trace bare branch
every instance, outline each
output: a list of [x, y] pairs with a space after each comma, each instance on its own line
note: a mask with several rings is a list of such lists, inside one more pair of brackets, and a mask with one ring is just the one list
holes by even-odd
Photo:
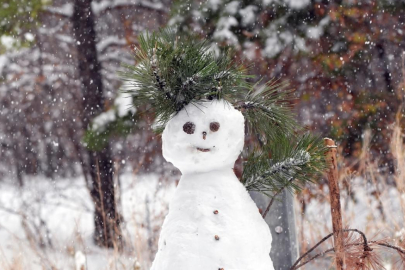
[[[314, 250], [320, 245], [328, 239], [334, 235], [334, 233], [329, 234], [323, 238], [314, 246], [301, 256], [300, 256], [294, 264], [290, 269], [290, 270], [294, 270], [304, 265], [304, 264], [298, 265], [301, 260]], [[362, 237], [363, 238], [364, 252], [373, 250], [369, 247], [367, 239], [364, 233], [359, 230], [355, 229], [345, 229], [341, 231], [344, 232], [354, 232], [359, 233]], [[312, 260], [318, 257], [327, 253], [326, 251], [325, 251], [313, 257], [305, 263], [305, 264]]]
[[[361, 235], [362, 239], [363, 239], [362, 243], [356, 243], [348, 244], [343, 247], [348, 247], [352, 246], [363, 245], [363, 249], [365, 253], [369, 252], [374, 250], [369, 246], [370, 243], [388, 248], [396, 250], [396, 251], [402, 255], [405, 255], [405, 250], [400, 247], [388, 243], [376, 241], [368, 241], [365, 234], [361, 231], [357, 229], [344, 229], [343, 232], [355, 232]], [[336, 250], [334, 248], [328, 249], [319, 253], [307, 260], [300, 264], [298, 263], [311, 252], [328, 239], [332, 236], [333, 236], [333, 233], [330, 233], [322, 239], [313, 247], [301, 256], [299, 258], [290, 269], [291, 270], [295, 270], [300, 268], [305, 265], [311, 261], [328, 253], [333, 252]]]
[[274, 202], [275, 198], [294, 180], [294, 178], [292, 178], [285, 184], [287, 185], [285, 185], [273, 195], [266, 209], [262, 215], [263, 219], [265, 218], [269, 211], [271, 207]]

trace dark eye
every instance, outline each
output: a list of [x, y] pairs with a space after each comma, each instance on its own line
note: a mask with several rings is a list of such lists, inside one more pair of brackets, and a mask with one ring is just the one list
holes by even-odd
[[211, 122], [210, 125], [210, 130], [213, 132], [215, 132], [219, 130], [220, 126], [221, 125], [217, 122]]
[[195, 130], [195, 124], [191, 122], [186, 122], [183, 126], [183, 131], [188, 134], [193, 134]]

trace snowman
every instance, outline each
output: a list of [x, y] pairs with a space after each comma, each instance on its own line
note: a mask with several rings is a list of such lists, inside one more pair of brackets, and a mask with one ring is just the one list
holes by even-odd
[[[274, 270], [273, 264], [269, 255], [272, 241], [269, 229], [249, 195], [248, 190], [277, 194], [292, 184], [297, 187], [293, 180], [299, 178], [302, 185], [319, 170], [324, 154], [321, 141], [307, 134], [296, 136], [297, 126], [288, 106], [291, 92], [285, 92], [282, 84], [267, 84], [259, 90], [249, 81], [250, 77], [242, 66], [235, 64], [234, 57], [228, 52], [217, 54], [213, 52], [208, 44], [194, 36], [178, 36], [173, 30], [164, 29], [158, 32], [140, 36], [136, 57], [137, 66], [129, 66], [122, 76], [126, 83], [125, 92], [130, 93], [137, 110], [152, 112], [156, 118], [157, 133], [162, 132], [163, 156], [182, 172], [181, 179], [169, 207], [169, 212], [162, 227], [157, 252], [151, 270]], [[235, 175], [233, 169], [236, 160], [244, 148], [245, 122], [257, 141], [249, 145], [241, 182]]]
[[171, 119], [167, 124], [162, 135], [163, 145], [163, 156], [183, 173], [169, 208], [169, 213], [164, 222], [160, 236], [157, 253], [151, 270], [219, 270], [270, 270], [274, 269], [270, 258], [271, 236], [269, 229], [247, 191], [234, 174], [233, 167], [244, 146], [244, 118], [241, 112], [237, 110], [229, 103], [223, 100], [215, 100], [188, 105]]

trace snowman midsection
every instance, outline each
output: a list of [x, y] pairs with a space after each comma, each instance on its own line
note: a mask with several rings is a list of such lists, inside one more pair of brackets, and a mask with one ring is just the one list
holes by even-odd
[[[192, 228], [181, 226], [182, 222], [179, 221], [174, 224], [172, 219], [169, 226], [164, 227], [160, 236], [159, 249], [159, 255], [155, 263], [157, 265], [156, 270], [180, 269], [209, 270], [209, 269], [216, 270], [222, 268], [229, 270], [267, 270], [272, 269], [269, 255], [271, 244], [271, 237], [268, 231], [255, 232], [248, 227], [239, 226], [239, 228], [223, 227], [200, 226]], [[161, 261], [169, 263], [163, 267], [159, 267]]]
[[[251, 236], [256, 235], [264, 236], [268, 234], [270, 235], [268, 226], [264, 221], [259, 219], [248, 212], [236, 214], [229, 211], [229, 209], [219, 208], [218, 209], [206, 207], [205, 209], [199, 208], [192, 211], [184, 211], [180, 209], [169, 213], [162, 229], [167, 229], [169, 230], [187, 234], [202, 233], [206, 233], [210, 235], [213, 235], [228, 231], [237, 232], [243, 231]], [[215, 214], [216, 210], [219, 214]]]
[[[225, 237], [231, 246], [234, 242], [244, 243], [246, 249], [251, 249], [248, 243], [253, 243], [257, 245], [252, 239], [260, 239], [265, 244], [271, 242], [271, 238], [269, 228], [262, 218], [256, 206], [243, 186], [238, 181], [236, 177], [229, 179], [210, 179], [211, 185], [202, 185], [197, 188], [194, 184], [190, 184], [188, 177], [182, 177], [173, 200], [170, 205], [169, 212], [162, 229], [162, 237], [165, 233], [168, 237], [181, 238], [186, 240], [191, 239], [197, 243], [207, 241], [213, 241], [216, 235]], [[222, 182], [226, 182], [225, 186]]]
[[[159, 252], [156, 258], [154, 270], [182, 269], [206, 270], [223, 268], [227, 270], [272, 270], [269, 254], [271, 245], [271, 236], [269, 228], [261, 216], [257, 207], [244, 187], [238, 180], [231, 169], [226, 169], [214, 172], [188, 175], [183, 175], [181, 179], [169, 208], [169, 213], [164, 222], [159, 241]], [[169, 263], [163, 266], [163, 262]]]
[[250, 242], [254, 239], [262, 239], [264, 240], [271, 237], [269, 229], [265, 223], [260, 223], [249, 221], [249, 218], [231, 220], [231, 219], [225, 217], [211, 218], [207, 217], [195, 219], [190, 217], [178, 218], [178, 216], [167, 216], [167, 221], [162, 228], [161, 237], [165, 238], [166, 237], [179, 240], [183, 239], [187, 242], [190, 240], [195, 241], [210, 242], [217, 241], [216, 236], [222, 240], [231, 241], [230, 244], [234, 241], [238, 242], [246, 240]]
[[271, 239], [270, 232], [263, 229], [258, 226], [235, 224], [224, 225], [207, 222], [200, 222], [200, 224], [195, 226], [189, 226], [190, 221], [185, 227], [184, 220], [177, 221], [171, 220], [168, 226], [163, 227], [160, 237], [162, 243], [159, 244], [163, 252], [166, 250], [175, 250], [180, 251], [185, 254], [198, 254], [202, 253], [212, 259], [237, 258], [246, 256], [263, 257], [269, 254], [271, 245]]
[[[231, 208], [222, 208], [218, 210], [208, 211], [208, 207], [197, 207], [194, 212], [178, 208], [176, 209], [171, 209], [165, 221], [160, 235], [159, 246], [159, 252], [157, 257], [155, 270], [182, 269], [206, 270], [209, 269], [216, 270], [222, 268], [229, 270], [272, 270], [269, 254], [271, 245], [271, 235], [266, 223], [261, 219], [257, 219], [248, 213], [241, 213], [234, 215]], [[161, 262], [166, 262], [169, 264], [162, 267]]]

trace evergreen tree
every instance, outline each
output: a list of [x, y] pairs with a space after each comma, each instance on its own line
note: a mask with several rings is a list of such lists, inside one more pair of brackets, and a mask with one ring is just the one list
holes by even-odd
[[285, 188], [299, 189], [302, 184], [312, 180], [315, 175], [323, 169], [324, 163], [324, 149], [322, 141], [300, 128], [294, 119], [294, 115], [290, 106], [292, 97], [292, 92], [285, 83], [271, 81], [260, 88], [257, 84], [250, 82], [251, 77], [243, 66], [235, 62], [231, 51], [227, 51], [217, 54], [211, 50], [209, 44], [192, 35], [179, 36], [176, 32], [170, 29], [166, 29], [155, 33], [142, 35], [139, 39], [139, 47], [136, 53], [136, 66], [126, 66], [127, 70], [122, 74], [126, 87], [125, 92], [131, 94], [135, 108], [142, 108], [146, 104], [150, 105], [145, 110], [153, 113], [156, 117], [157, 132], [161, 132], [168, 121], [188, 104], [197, 104], [202, 101], [218, 99], [224, 99], [242, 112], [245, 117], [250, 133], [256, 140], [246, 147], [246, 161], [242, 180], [248, 189], [259, 191], [271, 196], [270, 192], [276, 193]]
[[332, 136], [340, 141], [346, 155], [357, 156], [364, 128], [371, 128], [378, 131], [373, 139], [373, 149], [378, 153], [388, 151], [386, 139], [391, 131], [386, 127], [395, 120], [395, 112], [400, 108], [402, 81], [402, 64], [401, 55], [404, 47], [403, 38], [405, 31], [404, 17], [405, 5], [404, 0], [394, 1], [381, 0], [363, 1], [293, 1], [288, 0], [266, 1], [261, 0], [249, 1], [240, 0], [232, 1], [190, 1], [178, 0], [170, 24], [183, 32], [197, 32], [219, 50], [224, 46], [232, 46], [237, 52], [238, 57], [252, 63], [251, 73], [268, 78], [287, 77], [292, 86], [296, 88], [301, 101], [297, 106], [300, 111], [299, 119], [306, 124]]

